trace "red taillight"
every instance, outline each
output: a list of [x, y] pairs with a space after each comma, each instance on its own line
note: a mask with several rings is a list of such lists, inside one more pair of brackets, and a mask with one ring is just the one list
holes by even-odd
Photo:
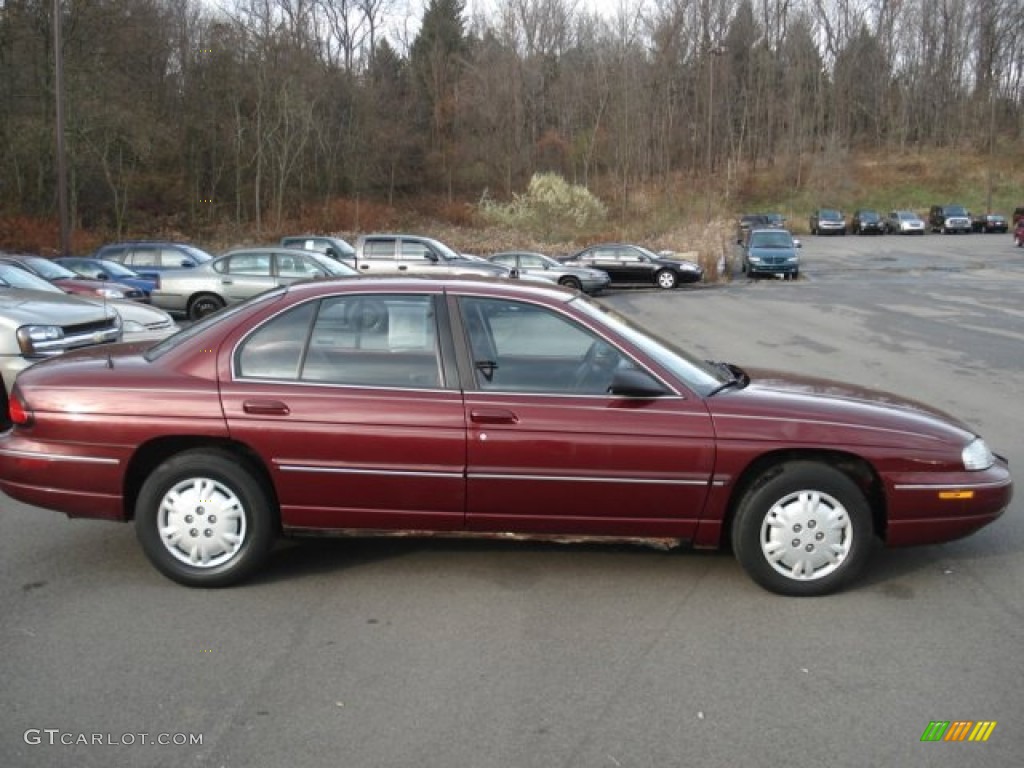
[[31, 409], [25, 404], [19, 391], [15, 390], [9, 397], [9, 415], [10, 419], [14, 424], [22, 426], [27, 426], [32, 423], [33, 417]]

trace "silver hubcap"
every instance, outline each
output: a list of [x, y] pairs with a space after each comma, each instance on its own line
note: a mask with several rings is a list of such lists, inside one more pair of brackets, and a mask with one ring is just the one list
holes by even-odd
[[806, 581], [822, 578], [838, 569], [850, 553], [854, 532], [850, 516], [840, 502], [827, 494], [816, 491], [804, 490], [787, 495], [774, 504], [762, 523], [760, 541], [763, 555], [774, 570], [790, 579]]
[[664, 273], [659, 276], [658, 280], [660, 287], [665, 288], [670, 288], [674, 286], [675, 280], [673, 276], [669, 273]]
[[210, 478], [190, 478], [172, 486], [161, 500], [157, 520], [161, 541], [172, 556], [181, 562], [197, 568], [214, 568], [232, 559], [244, 543], [246, 534], [246, 521], [241, 501], [228, 487]]

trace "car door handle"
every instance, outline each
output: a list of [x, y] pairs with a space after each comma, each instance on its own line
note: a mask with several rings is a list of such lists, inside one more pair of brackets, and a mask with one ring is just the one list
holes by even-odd
[[245, 413], [256, 415], [290, 415], [290, 409], [284, 402], [273, 400], [245, 400], [242, 407]]
[[513, 412], [505, 409], [489, 408], [483, 409], [472, 409], [470, 413], [470, 418], [474, 423], [485, 424], [515, 424], [519, 422], [518, 416]]
[[222, 285], [231, 285], [233, 284], [233, 280], [229, 279], [222, 279], [221, 281]]

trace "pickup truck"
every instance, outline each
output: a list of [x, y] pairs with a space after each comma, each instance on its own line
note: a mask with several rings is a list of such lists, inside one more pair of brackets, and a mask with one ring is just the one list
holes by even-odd
[[420, 275], [506, 277], [515, 276], [514, 272], [505, 266], [460, 254], [440, 241], [428, 237], [402, 234], [372, 234], [359, 237], [354, 245], [355, 255], [349, 257], [352, 266], [361, 274], [378, 275]]

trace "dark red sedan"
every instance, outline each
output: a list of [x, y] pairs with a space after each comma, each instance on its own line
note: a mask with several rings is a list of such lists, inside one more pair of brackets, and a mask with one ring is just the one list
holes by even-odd
[[967, 426], [918, 404], [832, 382], [794, 378], [698, 360], [575, 292], [510, 282], [360, 279], [297, 284], [222, 311], [149, 348], [125, 346], [70, 353], [28, 368], [17, 380], [8, 405], [13, 428], [0, 436], [0, 488], [15, 499], [80, 517], [134, 520], [141, 546], [159, 571], [185, 585], [209, 587], [238, 583], [266, 560], [275, 536], [330, 533], [356, 535], [426, 532], [456, 535], [644, 539], [714, 548], [731, 545], [744, 569], [762, 586], [782, 594], [813, 595], [835, 591], [864, 565], [876, 537], [893, 546], [941, 542], [968, 534], [998, 518], [1012, 498], [1008, 466]]

